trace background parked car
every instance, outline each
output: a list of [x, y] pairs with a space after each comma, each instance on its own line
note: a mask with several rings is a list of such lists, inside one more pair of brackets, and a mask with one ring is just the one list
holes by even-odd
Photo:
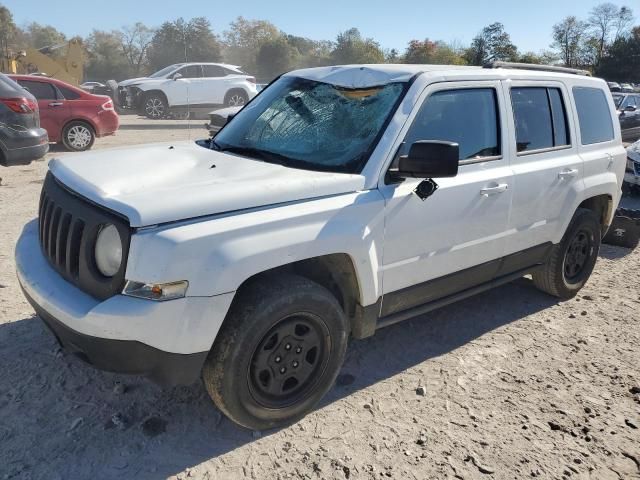
[[168, 66], [147, 77], [130, 79], [119, 83], [119, 94], [118, 103], [120, 107], [134, 109], [139, 113], [153, 119], [162, 118], [169, 115], [178, 116], [189, 114], [207, 114], [212, 108], [224, 106], [241, 106], [245, 104], [257, 94], [256, 79], [242, 71], [238, 66], [213, 63], [182, 63]]
[[614, 93], [613, 96], [616, 107], [619, 113], [619, 119], [622, 132], [622, 137], [623, 141], [633, 141], [640, 138], [640, 94]]
[[96, 87], [105, 87], [104, 83], [89, 81], [81, 84], [80, 87], [84, 90], [89, 92], [93, 92]]
[[619, 83], [615, 82], [607, 82], [609, 88], [611, 92], [621, 92], [621, 87]]
[[35, 98], [7, 76], [0, 73], [0, 164], [6, 166], [18, 164], [27, 164], [34, 160], [43, 156], [47, 153], [49, 146], [47, 133], [45, 129], [41, 128], [38, 113], [38, 104]]
[[113, 101], [107, 96], [95, 95], [56, 79], [26, 75], [12, 75], [11, 77], [35, 96], [38, 102], [41, 126], [47, 130], [50, 142], [62, 142], [67, 149], [73, 151], [83, 151], [91, 148], [96, 138], [114, 134], [119, 126], [119, 116], [114, 110]]
[[640, 193], [640, 140], [639, 140], [627, 148], [627, 162], [624, 179], [624, 190], [636, 194]]

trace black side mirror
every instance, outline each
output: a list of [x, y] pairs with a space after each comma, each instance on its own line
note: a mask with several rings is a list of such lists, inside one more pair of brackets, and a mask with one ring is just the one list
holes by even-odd
[[633, 105], [629, 105], [625, 107], [624, 111], [627, 112], [635, 112], [637, 109], [637, 107]]
[[454, 177], [458, 174], [459, 154], [459, 146], [457, 143], [444, 141], [428, 141], [424, 140], [413, 143], [410, 148], [408, 155], [400, 157], [397, 175], [401, 177], [424, 178], [437, 178]]

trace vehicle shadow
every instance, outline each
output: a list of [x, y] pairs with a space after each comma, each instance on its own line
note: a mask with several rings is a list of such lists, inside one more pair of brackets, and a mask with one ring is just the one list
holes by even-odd
[[[255, 440], [258, 435], [230, 423], [211, 403], [202, 384], [164, 390], [143, 379], [97, 371], [61, 350], [37, 316], [0, 325], [0, 452], [0, 478], [120, 478], [161, 479], [216, 458]], [[341, 377], [351, 379], [333, 388], [317, 408], [321, 408], [426, 361], [455, 350], [487, 333], [554, 305], [556, 300], [535, 290], [528, 279], [523, 279], [412, 320], [380, 330], [373, 338], [351, 342]], [[262, 432], [267, 437], [278, 431]]]
[[602, 244], [598, 256], [610, 260], [614, 260], [623, 258], [629, 255], [633, 252], [633, 249], [615, 246], [607, 244]]

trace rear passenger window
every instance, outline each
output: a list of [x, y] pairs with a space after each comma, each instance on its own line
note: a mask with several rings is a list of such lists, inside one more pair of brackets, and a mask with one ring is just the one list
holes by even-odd
[[610, 141], [614, 139], [614, 130], [608, 103], [604, 91], [598, 88], [582, 87], [573, 87], [573, 93], [578, 115], [581, 137], [581, 144], [586, 145]]
[[521, 88], [512, 88], [511, 92], [512, 104], [516, 129], [516, 138], [517, 152], [524, 152], [570, 145], [566, 114], [561, 92], [558, 88], [535, 87], [523, 87]]
[[54, 87], [50, 84], [45, 82], [25, 80], [19, 80], [18, 83], [23, 87], [27, 89], [36, 99], [41, 100], [49, 100], [56, 99], [57, 95]]
[[441, 91], [432, 94], [425, 102], [418, 113], [405, 138], [404, 149], [408, 150], [413, 143], [420, 140], [435, 140], [455, 142], [459, 144], [460, 160], [466, 160], [500, 155], [500, 141], [496, 94], [493, 88], [478, 88]]
[[75, 91], [69, 88], [62, 86], [58, 86], [58, 88], [66, 100], [74, 100], [79, 99], [81, 95]]

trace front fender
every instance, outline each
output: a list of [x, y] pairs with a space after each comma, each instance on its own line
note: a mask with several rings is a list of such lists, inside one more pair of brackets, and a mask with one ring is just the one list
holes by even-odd
[[384, 200], [377, 189], [237, 212], [230, 213], [139, 231], [132, 236], [126, 276], [129, 280], [160, 283], [181, 280], [189, 280], [188, 296], [211, 296], [235, 291], [247, 279], [259, 273], [294, 262], [320, 256], [341, 253], [349, 255], [355, 268], [363, 306], [375, 303], [380, 293], [379, 265], [381, 261], [384, 226]]

